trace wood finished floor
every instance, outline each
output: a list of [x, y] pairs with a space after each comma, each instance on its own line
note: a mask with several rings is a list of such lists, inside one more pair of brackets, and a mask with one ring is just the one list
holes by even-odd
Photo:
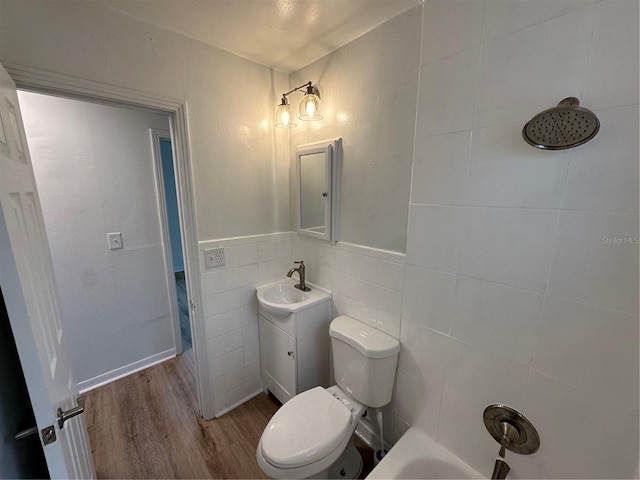
[[[267, 478], [257, 465], [255, 454], [262, 431], [281, 404], [274, 398], [263, 393], [218, 419], [205, 421], [198, 415], [192, 349], [180, 356], [89, 392], [86, 399], [86, 420], [98, 478]], [[364, 458], [363, 478], [371, 471], [373, 452], [358, 439], [355, 443]]]

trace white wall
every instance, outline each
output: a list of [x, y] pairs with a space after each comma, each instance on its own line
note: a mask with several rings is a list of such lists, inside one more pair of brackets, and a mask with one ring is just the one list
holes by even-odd
[[[342, 241], [401, 252], [405, 251], [407, 218], [416, 105], [417, 75], [420, 46], [419, 32], [421, 6], [406, 12], [334, 52], [290, 75], [290, 88], [309, 81], [318, 85], [322, 98], [323, 120], [315, 122], [298, 121], [298, 127], [291, 130], [291, 152], [295, 151], [296, 146], [330, 138], [343, 137], [343, 158], [339, 236]], [[292, 162], [291, 199], [296, 198], [295, 161], [293, 157]], [[289, 99], [296, 110], [302, 94], [292, 94]], [[295, 229], [295, 209], [292, 208], [291, 226]]]
[[109, 9], [96, 2], [65, 0], [54, 2], [26, 2], [2, 0], [0, 4], [0, 60], [127, 88], [167, 98], [185, 100], [188, 105], [188, 117], [199, 240], [284, 231], [289, 229], [288, 193], [288, 157], [275, 155], [278, 139], [288, 139], [272, 130], [273, 109], [280, 94], [288, 88], [286, 76], [231, 54]]
[[[82, 389], [175, 353], [167, 283], [149, 128], [168, 130], [168, 116], [19, 91], [19, 97], [51, 250], [74, 373]], [[122, 232], [124, 249], [109, 250], [107, 236], [108, 232]]]
[[[536, 426], [543, 442], [540, 451], [530, 457], [507, 453], [512, 478], [631, 478], [638, 470], [638, 2], [621, 0], [533, 2], [431, 0], [424, 5], [415, 138], [399, 150], [414, 151], [400, 333], [402, 348], [394, 404], [393, 436], [397, 438], [411, 424], [419, 427], [485, 475], [490, 476], [498, 447], [483, 426], [482, 412], [489, 403], [505, 402], [525, 413]], [[372, 234], [357, 246], [338, 243], [336, 247], [308, 239], [294, 240], [294, 251], [310, 263], [309, 278], [338, 292], [336, 310], [371, 323], [380, 293], [357, 277], [368, 267], [359, 258], [368, 247], [379, 245], [380, 237]], [[529, 118], [568, 96], [576, 96], [599, 116], [603, 126], [595, 139], [579, 148], [557, 152], [537, 151], [522, 140], [520, 131]], [[401, 16], [356, 40], [375, 53], [392, 44], [399, 51], [413, 48], [392, 32]], [[380, 61], [375, 55], [363, 56], [350, 44], [323, 59], [323, 65], [333, 65], [333, 58], [367, 72]], [[351, 93], [346, 86], [360, 79], [358, 72], [344, 68], [349, 74], [336, 83], [323, 82], [325, 99]], [[351, 183], [350, 195], [343, 197], [342, 222], [359, 195], [366, 195], [364, 183]], [[370, 123], [358, 122], [362, 141], [374, 141], [381, 135]], [[393, 93], [413, 98], [412, 81], [393, 85]], [[381, 215], [376, 227], [385, 232], [397, 226], [388, 215]], [[327, 260], [327, 251], [346, 248], [354, 255]], [[347, 136], [348, 126], [327, 132], [321, 126], [318, 136]], [[292, 79], [314, 79], [312, 67], [293, 74]], [[363, 99], [352, 109], [359, 112], [367, 110]], [[329, 118], [337, 118], [334, 102], [328, 109]], [[382, 98], [392, 92], [377, 90]], [[345, 148], [345, 164], [351, 159]]]

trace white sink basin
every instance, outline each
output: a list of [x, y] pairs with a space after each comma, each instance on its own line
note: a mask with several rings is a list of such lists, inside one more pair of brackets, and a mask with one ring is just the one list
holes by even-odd
[[293, 286], [299, 282], [295, 280], [287, 278], [288, 279], [257, 288], [257, 295], [259, 306], [274, 317], [279, 318], [285, 318], [292, 314], [306, 309], [321, 302], [325, 301], [331, 297], [330, 293], [314, 285], [306, 283], [312, 290], [308, 292], [303, 292]]
[[263, 299], [274, 304], [291, 304], [304, 302], [307, 296], [304, 292], [292, 286], [285, 284], [278, 284], [265, 290], [263, 295]]

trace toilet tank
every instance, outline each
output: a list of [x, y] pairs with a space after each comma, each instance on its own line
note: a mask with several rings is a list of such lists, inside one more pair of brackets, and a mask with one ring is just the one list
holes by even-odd
[[398, 340], [386, 334], [348, 316], [339, 316], [330, 323], [330, 331], [335, 379], [337, 384], [350, 396], [364, 405], [371, 407], [382, 407], [391, 401], [400, 344]]

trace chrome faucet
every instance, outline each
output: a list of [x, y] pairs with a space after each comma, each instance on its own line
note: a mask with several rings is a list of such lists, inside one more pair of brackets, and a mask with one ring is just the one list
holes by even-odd
[[293, 273], [296, 272], [299, 274], [300, 282], [299, 284], [295, 284], [294, 287], [303, 291], [307, 292], [311, 290], [310, 288], [306, 286], [305, 277], [305, 268], [304, 261], [294, 261], [294, 263], [301, 265], [297, 268], [293, 268], [287, 273], [287, 277], [292, 277]]

